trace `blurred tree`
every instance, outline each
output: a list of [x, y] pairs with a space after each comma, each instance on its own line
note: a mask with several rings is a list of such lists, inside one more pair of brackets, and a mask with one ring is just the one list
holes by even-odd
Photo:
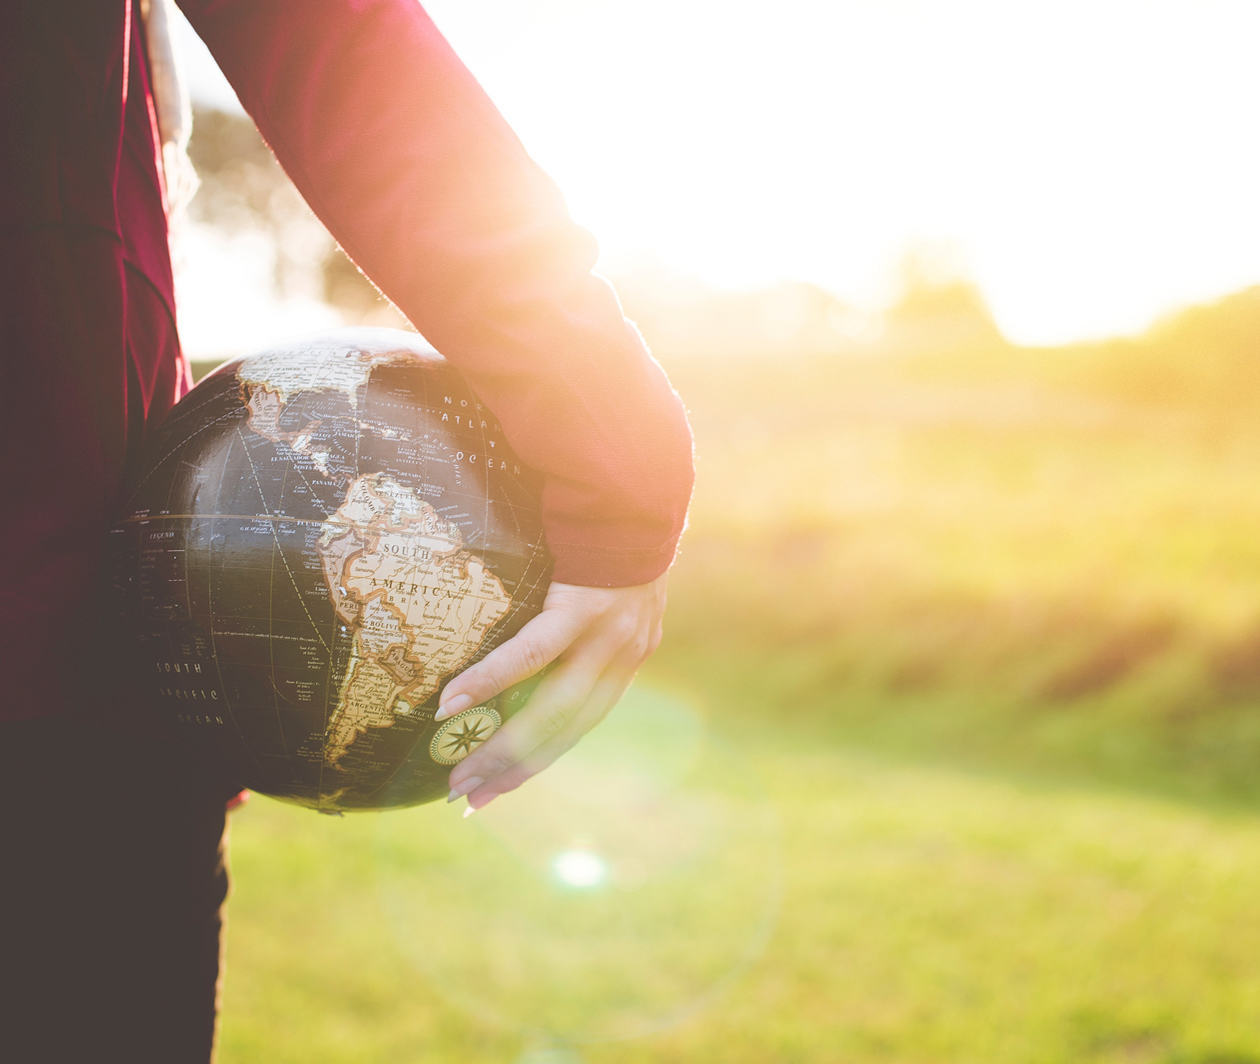
[[895, 350], [922, 353], [991, 345], [1002, 342], [1002, 337], [978, 287], [966, 275], [963, 267], [949, 255], [926, 245], [907, 251], [898, 269], [898, 297], [885, 314], [885, 344]]
[[244, 233], [262, 234], [274, 250], [274, 277], [278, 296], [314, 296], [334, 305], [353, 320], [369, 323], [401, 324], [402, 317], [347, 258], [292, 185], [251, 122], [246, 116], [212, 109], [198, 109], [189, 152], [202, 184], [189, 209], [190, 220], [233, 235]]

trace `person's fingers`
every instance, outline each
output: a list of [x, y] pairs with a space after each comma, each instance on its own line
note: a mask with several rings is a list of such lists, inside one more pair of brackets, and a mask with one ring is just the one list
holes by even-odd
[[603, 682], [592, 692], [579, 715], [572, 720], [569, 727], [536, 749], [525, 758], [499, 775], [486, 781], [468, 793], [468, 805], [474, 810], [482, 808], [500, 795], [512, 791], [548, 767], [575, 745], [605, 717], [621, 698], [633, 678], [633, 673]]
[[543, 706], [537, 719], [520, 721], [525, 710], [511, 721], [520, 725], [508, 738], [503, 749], [489, 751], [485, 759], [466, 767], [463, 762], [452, 774], [452, 795], [468, 794], [471, 807], [480, 808], [497, 796], [515, 789], [553, 763], [605, 717], [621, 698], [633, 679], [635, 668], [619, 664], [611, 668], [593, 684], [587, 683], [584, 692], [575, 698], [571, 693], [575, 688], [553, 690], [551, 700]]
[[445, 719], [480, 701], [485, 701], [549, 667], [524, 705], [499, 730], [450, 772], [450, 799], [478, 792], [478, 806], [517, 786], [547, 766], [604, 717], [621, 696], [641, 664], [660, 641], [665, 576], [649, 584], [622, 588], [602, 588], [552, 584], [542, 612], [514, 637], [449, 682], [440, 697], [437, 719]]
[[580, 637], [588, 643], [606, 645], [610, 658], [624, 647], [641, 661], [652, 653], [660, 639], [660, 621], [665, 602], [665, 576], [649, 584], [622, 588], [601, 588], [555, 583], [549, 588], [542, 612], [507, 642], [449, 681], [441, 694], [437, 719], [444, 719], [479, 701], [484, 701], [545, 668]]
[[449, 779], [452, 799], [506, 771], [551, 738], [565, 730], [599, 680], [602, 663], [566, 660], [542, 679], [524, 706], [506, 721], [490, 738], [480, 745], [452, 769]]
[[583, 629], [583, 618], [562, 610], [545, 610], [521, 628], [517, 634], [447, 683], [441, 694], [435, 720], [446, 719], [473, 705], [486, 701], [517, 683], [535, 674], [550, 664], [573, 643]]

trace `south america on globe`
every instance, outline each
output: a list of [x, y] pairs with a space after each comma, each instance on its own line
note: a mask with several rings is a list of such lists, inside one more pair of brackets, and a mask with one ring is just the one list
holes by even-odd
[[446, 794], [449, 769], [493, 734], [525, 697], [519, 689], [435, 723], [438, 693], [448, 680], [518, 631], [542, 606], [552, 566], [542, 534], [536, 475], [519, 464], [493, 417], [448, 363], [413, 334], [389, 329], [352, 329], [324, 335], [226, 363], [192, 389], [147, 441], [123, 518], [110, 534], [113, 582], [128, 637], [136, 649], [141, 695], [245, 787], [327, 812], [414, 805]]

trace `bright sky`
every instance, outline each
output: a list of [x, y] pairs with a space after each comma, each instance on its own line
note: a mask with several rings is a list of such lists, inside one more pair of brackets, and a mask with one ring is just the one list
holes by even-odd
[[[576, 217], [599, 236], [610, 269], [647, 260], [718, 285], [755, 285], [787, 279], [813, 281], [866, 308], [888, 299], [896, 264], [910, 245], [941, 247], [978, 282], [1005, 332], [1018, 342], [1045, 343], [1138, 330], [1163, 312], [1260, 282], [1260, 138], [1255, 133], [1260, 102], [1260, 2], [1235, 0], [778, 0], [774, 5], [732, 0], [430, 0], [426, 7], [517, 129], [532, 154], [559, 182]], [[200, 96], [215, 93], [204, 70], [193, 81]]]

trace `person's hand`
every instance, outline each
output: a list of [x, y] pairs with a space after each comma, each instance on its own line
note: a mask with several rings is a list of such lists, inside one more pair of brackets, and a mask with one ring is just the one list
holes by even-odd
[[482, 660], [451, 680], [441, 694], [437, 719], [443, 719], [489, 699], [553, 664], [522, 709], [450, 772], [450, 801], [467, 794], [469, 807], [479, 809], [499, 795], [511, 791], [556, 760], [607, 714], [629, 685], [638, 668], [659, 644], [666, 598], [664, 574], [652, 583], [620, 588], [604, 588], [552, 583], [540, 614]]

